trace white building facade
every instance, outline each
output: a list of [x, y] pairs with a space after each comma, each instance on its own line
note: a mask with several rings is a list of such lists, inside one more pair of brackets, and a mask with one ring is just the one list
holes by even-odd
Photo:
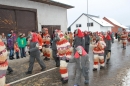
[[[94, 32], [98, 31], [99, 32], [103, 32], [101, 31], [105, 32], [109, 30], [111, 30], [112, 25], [106, 22], [102, 19], [101, 19], [97, 16], [90, 15], [82, 14], [75, 22], [71, 24], [69, 28], [71, 31], [72, 32], [74, 32], [74, 30], [79, 28], [83, 31], [89, 31]], [[87, 23], [89, 25], [89, 29], [87, 25]]]
[[[61, 30], [65, 32], [66, 30], [67, 32], [67, 9], [72, 8], [72, 6], [62, 3], [58, 2], [56, 2], [49, 0], [51, 2], [43, 3], [46, 1], [41, 0], [41, 1], [42, 2], [38, 2], [36, 1], [40, 1], [40, 0], [0, 0], [0, 4], [3, 5], [17, 7], [24, 8], [35, 9], [36, 11], [36, 19], [37, 17], [36, 21], [37, 25], [36, 23], [37, 29], [39, 31], [41, 31], [42, 27], [42, 25], [59, 25]], [[27, 23], [29, 23], [28, 21]]]

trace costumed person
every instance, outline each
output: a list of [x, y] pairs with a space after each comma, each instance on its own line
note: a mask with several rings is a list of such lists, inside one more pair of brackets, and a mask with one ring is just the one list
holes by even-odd
[[104, 33], [104, 40], [106, 44], [104, 56], [104, 60], [106, 60], [106, 63], [110, 63], [109, 62], [111, 55], [111, 40], [112, 42], [110, 35], [108, 33]]
[[48, 34], [48, 29], [47, 28], [43, 28], [43, 49], [42, 49], [44, 57], [46, 57], [43, 59], [47, 61], [50, 60], [51, 54], [50, 43], [51, 39], [49, 33]]
[[18, 46], [17, 42], [14, 43], [14, 48], [16, 55], [16, 59], [17, 59], [21, 58], [19, 56], [19, 52], [20, 50]]
[[100, 41], [95, 42], [93, 46], [94, 48], [93, 49], [94, 59], [94, 63], [93, 68], [94, 66], [93, 71], [97, 71], [99, 62], [100, 64], [100, 69], [104, 69], [105, 64], [104, 63], [104, 49], [106, 45], [105, 42], [104, 42], [102, 37], [100, 35], [99, 40]]
[[85, 48], [85, 39], [83, 34], [80, 29], [76, 29], [75, 34], [74, 43], [73, 41], [74, 50], [74, 54], [76, 52], [75, 48], [78, 46], [83, 46], [81, 47]]
[[70, 44], [64, 36], [63, 32], [60, 30], [55, 31], [57, 32], [56, 35], [57, 33], [56, 37], [57, 41], [56, 43], [57, 51], [57, 57], [59, 57], [60, 61], [60, 73], [62, 78], [61, 79], [62, 83], [64, 84], [68, 82], [68, 74], [67, 67], [70, 57], [71, 59], [72, 52], [72, 48]]
[[128, 34], [128, 43], [130, 46], [130, 31]]
[[128, 37], [126, 30], [124, 28], [123, 31], [121, 35], [122, 42], [123, 48], [124, 49], [126, 49], [127, 39], [127, 35]]
[[87, 53], [82, 46], [78, 46], [76, 49], [76, 53], [74, 55], [74, 59], [72, 59], [68, 62], [70, 63], [75, 62], [76, 64], [76, 75], [74, 84], [76, 84], [73, 86], [79, 86], [80, 84], [81, 78], [81, 74], [84, 76], [85, 80], [85, 82], [83, 83], [88, 84], [89, 82], [89, 63], [90, 63], [88, 54]]
[[114, 43], [114, 37], [112, 32], [108, 31], [107, 34], [109, 34], [111, 38], [111, 42]]
[[0, 86], [9, 86], [5, 84], [6, 80], [6, 76], [5, 78], [6, 75], [6, 72], [8, 67], [7, 56], [7, 52], [5, 44], [3, 43], [1, 39], [0, 40]]
[[118, 42], [120, 42], [121, 38], [121, 33], [119, 31], [117, 34]]
[[57, 35], [56, 37], [57, 33], [56, 31], [58, 30], [55, 30], [53, 36], [52, 49], [52, 54], [54, 59], [56, 63], [56, 67], [59, 67], [60, 65], [60, 59], [61, 58], [57, 57], [57, 45], [56, 47], [57, 39]]
[[43, 40], [41, 35], [40, 32], [38, 33], [37, 34], [39, 46], [39, 50], [42, 52]]
[[33, 67], [35, 60], [35, 58], [41, 67], [41, 71], [44, 71], [46, 67], [43, 61], [40, 57], [40, 54], [39, 45], [37, 41], [37, 37], [35, 32], [30, 33], [33, 35], [29, 38], [30, 42], [29, 46], [30, 45], [29, 47], [30, 55], [29, 67], [27, 72], [25, 73], [28, 74], [32, 74]]
[[90, 41], [89, 32], [85, 31], [84, 33], [85, 43], [85, 50], [88, 54], [89, 53]]

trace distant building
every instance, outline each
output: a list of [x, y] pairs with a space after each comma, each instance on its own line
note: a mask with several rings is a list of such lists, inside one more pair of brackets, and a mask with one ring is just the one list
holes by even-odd
[[52, 31], [56, 29], [62, 29], [63, 32], [67, 31], [67, 9], [73, 8], [74, 7], [68, 4], [63, 2], [65, 0], [0, 0], [0, 30], [1, 34], [3, 32], [7, 34], [11, 29], [13, 29], [17, 32], [23, 32], [27, 34], [28, 32], [28, 31], [32, 30], [41, 31], [42, 29], [42, 27], [47, 27], [49, 29], [49, 33], [52, 34]]
[[113, 25], [112, 30], [111, 31], [115, 33], [119, 31], [123, 31], [121, 30], [125, 29], [129, 28], [121, 24], [115, 20], [111, 18], [106, 17], [102, 18], [109, 23]]
[[84, 30], [88, 31], [88, 25], [89, 27], [89, 31], [94, 32], [99, 31], [97, 32], [101, 32], [101, 31], [105, 32], [109, 30], [111, 30], [112, 26], [111, 24], [100, 18], [98, 17], [100, 16], [96, 16], [83, 13], [80, 17], [79, 17], [68, 27], [68, 31], [74, 32], [75, 29], [80, 28], [82, 31], [86, 31]]

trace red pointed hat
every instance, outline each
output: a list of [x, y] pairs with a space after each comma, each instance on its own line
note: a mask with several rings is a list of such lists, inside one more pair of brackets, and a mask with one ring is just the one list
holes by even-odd
[[81, 30], [79, 29], [78, 28], [78, 32], [77, 36], [80, 37], [84, 37], [84, 36]]

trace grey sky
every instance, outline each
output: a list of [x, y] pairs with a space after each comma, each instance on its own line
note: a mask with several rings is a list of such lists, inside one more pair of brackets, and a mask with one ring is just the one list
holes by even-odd
[[[89, 14], [93, 15], [100, 16], [100, 18], [103, 18], [104, 16], [112, 18], [116, 20], [120, 23], [124, 25], [130, 25], [130, 0], [88, 0], [89, 7], [88, 8], [89, 9], [88, 12]], [[68, 1], [71, 5], [75, 6], [75, 8], [69, 9], [68, 12], [68, 26], [74, 22], [82, 13], [87, 13], [87, 4], [87, 0], [68, 0]]]

